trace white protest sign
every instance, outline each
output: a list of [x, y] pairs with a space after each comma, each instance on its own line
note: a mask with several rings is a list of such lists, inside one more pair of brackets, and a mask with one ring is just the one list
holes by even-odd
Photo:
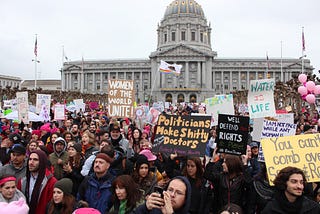
[[275, 80], [273, 79], [262, 79], [260, 80], [251, 80], [250, 82], [250, 86], [248, 92], [248, 102], [249, 112], [250, 118], [257, 118], [262, 117], [275, 116], [276, 114], [275, 106], [274, 101], [274, 96]]
[[44, 105], [46, 109], [50, 109], [51, 99], [51, 95], [47, 94], [37, 94], [36, 103], [36, 113], [40, 113]]
[[28, 111], [29, 113], [28, 96], [28, 92], [18, 92], [16, 93], [17, 99], [18, 115], [18, 119], [26, 124], [30, 123], [29, 122], [29, 116]]
[[223, 114], [234, 115], [233, 95], [234, 94], [228, 94], [226, 95], [216, 95], [216, 96], [211, 98], [207, 98], [205, 101], [207, 114], [213, 115], [212, 116], [213, 120], [213, 124], [211, 125], [217, 125], [218, 123], [218, 114]]

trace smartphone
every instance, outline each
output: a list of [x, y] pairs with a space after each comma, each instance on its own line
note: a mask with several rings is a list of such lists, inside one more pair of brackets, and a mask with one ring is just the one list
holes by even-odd
[[162, 199], [164, 197], [163, 193], [163, 189], [161, 187], [157, 186], [154, 187], [154, 192], [156, 192], [160, 194]]

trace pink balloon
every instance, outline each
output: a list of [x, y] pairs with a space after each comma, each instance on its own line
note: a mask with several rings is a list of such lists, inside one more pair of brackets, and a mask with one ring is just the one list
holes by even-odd
[[320, 85], [316, 85], [314, 89], [314, 94], [316, 95], [320, 94]]
[[301, 97], [305, 102], [306, 100], [306, 96], [308, 95], [304, 94], [306, 95], [302, 95]]
[[311, 104], [315, 103], [315, 99], [316, 101], [315, 96], [314, 94], [308, 94], [306, 97], [306, 101]]
[[308, 91], [313, 92], [315, 88], [315, 83], [312, 81], [308, 81], [306, 84], [306, 89], [307, 87]]
[[307, 79], [307, 75], [304, 74], [300, 74], [298, 77], [298, 79], [301, 83], [305, 83]]
[[308, 91], [306, 87], [304, 86], [299, 86], [298, 88], [298, 92], [300, 95], [304, 95], [308, 94]]

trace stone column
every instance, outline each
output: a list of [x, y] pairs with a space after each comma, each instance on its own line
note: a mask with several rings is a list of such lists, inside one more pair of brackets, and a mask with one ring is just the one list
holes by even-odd
[[189, 80], [190, 82], [189, 75], [189, 63], [187, 60], [185, 63], [185, 81], [186, 79], [185, 83], [185, 87], [188, 88], [189, 88]]

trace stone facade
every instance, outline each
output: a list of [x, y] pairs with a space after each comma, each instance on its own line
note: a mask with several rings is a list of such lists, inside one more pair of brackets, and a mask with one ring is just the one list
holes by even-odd
[[[205, 17], [201, 6], [193, 0], [175, 0], [166, 9], [165, 14], [158, 27], [157, 31], [158, 37], [157, 49], [150, 54], [148, 59], [130, 60], [132, 59], [97, 61], [76, 61], [65, 63], [61, 71], [61, 88], [65, 91], [79, 91], [85, 93], [90, 93], [107, 94], [108, 82], [109, 79], [129, 79], [135, 81], [137, 102], [143, 102], [147, 100], [158, 101], [185, 102], [202, 102], [206, 98], [211, 97], [217, 94], [225, 94], [237, 90], [246, 90], [249, 85], [249, 81], [255, 79], [274, 78], [278, 81], [286, 82], [291, 79], [293, 75], [297, 75], [303, 71], [307, 73], [312, 73], [313, 68], [310, 64], [310, 60], [303, 58], [303, 69], [302, 66], [302, 59], [286, 58], [272, 58], [267, 61], [266, 58], [219, 58], [216, 52], [212, 50], [211, 37], [211, 27], [208, 23]], [[179, 76], [172, 74], [163, 74], [158, 71], [160, 60], [183, 65], [181, 73]]]
[[17, 77], [10, 76], [4, 75], [0, 75], [0, 87], [3, 88], [9, 87], [12, 88], [19, 88], [20, 84], [22, 80], [21, 78]]

